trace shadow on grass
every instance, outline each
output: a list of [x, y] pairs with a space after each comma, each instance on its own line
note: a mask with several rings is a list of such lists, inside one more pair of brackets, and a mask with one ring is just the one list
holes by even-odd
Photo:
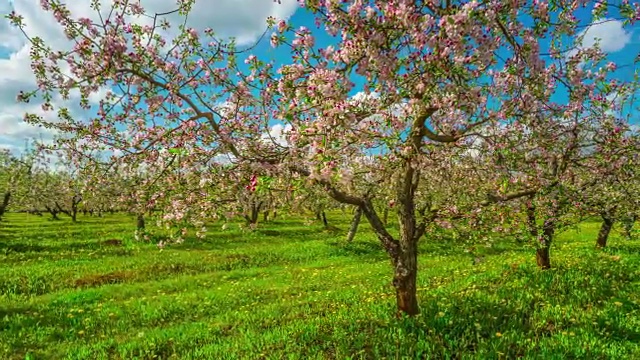
[[[283, 243], [289, 242], [296, 243], [319, 240], [327, 236], [314, 228], [299, 229], [274, 229], [264, 228], [251, 232], [243, 233], [236, 231], [209, 233], [204, 239], [200, 239], [193, 237], [187, 237], [183, 243], [179, 244], [172, 244], [171, 249], [187, 251], [194, 250], [217, 250], [221, 251], [235, 249], [253, 243], [259, 244], [264, 242]], [[156, 243], [166, 238], [167, 236], [155, 235], [151, 237], [151, 243]]]
[[[504, 358], [513, 359], [525, 356], [538, 358], [542, 355], [551, 356], [561, 348], [570, 358], [601, 358], [605, 354], [597, 353], [598, 346], [590, 350], [580, 346], [582, 341], [602, 337], [601, 349], [607, 349], [610, 339], [633, 342], [640, 340], [640, 331], [615, 321], [592, 323], [592, 318], [586, 317], [582, 322], [572, 322], [577, 313], [601, 314], [604, 308], [612, 304], [611, 298], [619, 294], [618, 284], [608, 278], [612, 270], [606, 266], [588, 267], [580, 271], [573, 268], [558, 268], [552, 273], [531, 268], [518, 270], [505, 277], [489, 283], [481, 292], [471, 292], [462, 294], [446, 293], [446, 306], [441, 303], [445, 290], [428, 293], [421, 297], [422, 314], [419, 318], [401, 320], [397, 323], [406, 338], [413, 338], [417, 343], [430, 342], [440, 349], [430, 348], [436, 353], [448, 356], [479, 351], [499, 351]], [[623, 284], [633, 281], [632, 277], [623, 275], [633, 273], [632, 267], [619, 267], [616, 272]], [[515, 338], [511, 342], [500, 339], [496, 334], [507, 333]], [[556, 304], [566, 309], [561, 315], [551, 310]], [[625, 309], [627, 313], [640, 310], [639, 305], [627, 305], [635, 309]], [[541, 354], [542, 348], [534, 344], [544, 342], [547, 354]], [[566, 336], [570, 333], [582, 333], [582, 339]], [[535, 343], [527, 348], [525, 339], [534, 339]], [[607, 338], [603, 338], [600, 332], [608, 332]], [[569, 342], [572, 346], [564, 346], [563, 342]], [[594, 288], [593, 278], [598, 282]]]
[[354, 256], [375, 259], [384, 259], [388, 257], [381, 245], [374, 241], [356, 240], [347, 244], [344, 240], [335, 240], [327, 243], [332, 246], [334, 254], [341, 256]]
[[[344, 302], [329, 297], [323, 302], [297, 308], [286, 304], [285, 316], [258, 306], [252, 311], [260, 314], [260, 321], [247, 322], [241, 313], [230, 312], [224, 326], [206, 334], [193, 333], [175, 343], [177, 350], [186, 350], [195, 342], [231, 341], [229, 336], [249, 330], [258, 334], [277, 328], [281, 332], [268, 335], [282, 338], [244, 340], [238, 336], [238, 350], [259, 344], [276, 358], [294, 349], [298, 354], [331, 358], [331, 354], [359, 354], [367, 358], [508, 358], [557, 358], [556, 354], [563, 354], [564, 358], [610, 358], [609, 348], [611, 339], [630, 342], [640, 340], [639, 331], [613, 320], [609, 325], [592, 321], [594, 316], [605, 313], [604, 308], [610, 305], [612, 296], [619, 296], [623, 284], [633, 282], [633, 266], [616, 263], [611, 268], [605, 263], [593, 267], [588, 259], [581, 262], [582, 268], [561, 267], [551, 271], [542, 271], [529, 267], [478, 280], [481, 289], [466, 287], [462, 290], [453, 283], [420, 293], [422, 315], [414, 319], [393, 320], [392, 297], [376, 299], [377, 305], [370, 305], [362, 301], [367, 294], [360, 294]], [[39, 338], [8, 336], [6, 341], [18, 351], [30, 348], [42, 348], [55, 341], [71, 341], [59, 335], [74, 327], [57, 308], [39, 309], [43, 317], [33, 317], [33, 307], [26, 306], [0, 309], [0, 316], [7, 319], [0, 326], [0, 330], [13, 334], [17, 331], [35, 331], [39, 326], [62, 330]], [[372, 242], [354, 242], [351, 250], [369, 255], [383, 252]], [[638, 310], [638, 305], [625, 305], [631, 308], [616, 311], [618, 315]], [[301, 301], [317, 291], [301, 288]], [[337, 304], [347, 306], [343, 312], [336, 312]], [[155, 355], [167, 355], [157, 348], [152, 350]], [[577, 313], [583, 314], [576, 323], [571, 321]], [[606, 277], [607, 273], [616, 274], [616, 281]], [[244, 262], [249, 260], [236, 254], [237, 261]], [[562, 311], [553, 311], [556, 305], [562, 306]], [[610, 334], [602, 338], [600, 331], [606, 331]], [[563, 334], [576, 332], [575, 338]], [[282, 344], [294, 344], [287, 348]], [[141, 319], [132, 319], [132, 324]]]
[[10, 252], [19, 253], [63, 253], [71, 251], [77, 251], [82, 250], [86, 251], [91, 250], [103, 250], [114, 249], [121, 250], [115, 252], [122, 252], [123, 249], [115, 246], [109, 246], [102, 241], [86, 242], [73, 242], [56, 245], [42, 245], [29, 242], [10, 242], [0, 241], [0, 253], [12, 253]]
[[620, 241], [613, 244], [608, 245], [603, 251], [610, 254], [619, 254], [636, 255], [640, 255], [640, 240], [623, 240], [625, 241]]

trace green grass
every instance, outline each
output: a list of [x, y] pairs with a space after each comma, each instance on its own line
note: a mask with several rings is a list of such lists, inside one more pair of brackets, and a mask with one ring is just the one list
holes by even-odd
[[[335, 213], [329, 221], [344, 231], [324, 231], [319, 224], [307, 225], [304, 219], [294, 218], [267, 224], [255, 233], [243, 233], [234, 226], [224, 232], [215, 225], [205, 241], [192, 240], [160, 251], [155, 245], [133, 242], [134, 219], [120, 215], [103, 218], [81, 217], [78, 224], [19, 214], [8, 214], [0, 225], [0, 359], [272, 359], [516, 359], [640, 359], [640, 243], [614, 237], [606, 251], [596, 251], [593, 245], [598, 223], [584, 223], [580, 231], [561, 234], [552, 251], [553, 271], [538, 271], [531, 248], [503, 242], [479, 250], [487, 259], [476, 266], [464, 246], [424, 241], [421, 245], [419, 291], [422, 313], [417, 319], [396, 319], [389, 261], [365, 224], [353, 244], [343, 244], [348, 220]], [[125, 240], [123, 246], [105, 246], [102, 241], [114, 238]]]

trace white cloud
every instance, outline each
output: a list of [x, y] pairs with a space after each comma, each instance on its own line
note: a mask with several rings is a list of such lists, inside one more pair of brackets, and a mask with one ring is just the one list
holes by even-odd
[[[21, 35], [18, 29], [13, 28], [8, 21], [0, 21], [0, 50], [3, 48], [7, 49], [11, 51], [16, 50], [20, 48], [23, 41], [21, 39]], [[12, 5], [10, 1], [4, 1], [0, 3], [0, 14], [5, 14], [9, 13], [12, 9]]]
[[213, 157], [211, 160], [212, 163], [223, 165], [227, 165], [235, 163], [237, 159], [233, 154], [229, 153], [223, 153], [225, 154], [220, 154]]
[[624, 28], [622, 21], [605, 18], [591, 24], [584, 30], [577, 34], [576, 38], [580, 40], [576, 47], [577, 49], [570, 51], [566, 57], [570, 57], [576, 54], [578, 50], [590, 48], [598, 44], [603, 52], [608, 53], [619, 52], [632, 42], [632, 33]]
[[278, 124], [274, 124], [270, 129], [268, 134], [262, 134], [261, 138], [264, 142], [279, 145], [277, 146], [287, 147], [289, 142], [287, 138], [288, 134], [292, 129], [292, 126], [288, 124], [286, 125]]
[[588, 48], [593, 47], [599, 40], [599, 45], [602, 50], [607, 53], [620, 51], [630, 43], [632, 39], [632, 34], [624, 29], [622, 21], [610, 19], [604, 19], [593, 24], [583, 31], [580, 35], [585, 35], [582, 39], [582, 48]]
[[[35, 78], [30, 67], [29, 47], [24, 36], [19, 30], [12, 27], [6, 19], [0, 19], [0, 146], [13, 149], [22, 145], [25, 138], [43, 136], [50, 139], [53, 134], [51, 130], [35, 128], [23, 122], [24, 112], [37, 110], [39, 106], [36, 101], [26, 104], [17, 103], [15, 99], [18, 92], [22, 90], [31, 90], [35, 88]], [[269, 0], [216, 0], [213, 7], [211, 1], [197, 0], [186, 24], [201, 31], [211, 27], [219, 37], [235, 37], [239, 45], [247, 45], [256, 40], [266, 28], [266, 18], [270, 16], [280, 19], [288, 19], [298, 8], [297, 0], [281, 0], [280, 3]], [[73, 45], [68, 40], [51, 14], [41, 10], [40, 0], [21, 0], [7, 1], [0, 1], [0, 14], [6, 14], [14, 10], [24, 17], [25, 28], [30, 37], [37, 36], [57, 50], [71, 49]], [[99, 16], [90, 7], [91, 1], [71, 1], [66, 3], [73, 17], [86, 17], [98, 22]], [[142, 4], [150, 14], [170, 11], [176, 9], [176, 1], [158, 0], [142, 0]], [[72, 96], [75, 104], [65, 103], [75, 115], [81, 110], [77, 104], [78, 96]], [[90, 97], [91, 102], [96, 103], [106, 95], [106, 88]], [[105, 6], [100, 10], [104, 18], [109, 13], [111, 1], [100, 0]], [[179, 15], [175, 14], [169, 17], [175, 27], [182, 23]], [[142, 17], [134, 22], [143, 24], [152, 21], [148, 18]], [[53, 105], [61, 105], [59, 101]]]

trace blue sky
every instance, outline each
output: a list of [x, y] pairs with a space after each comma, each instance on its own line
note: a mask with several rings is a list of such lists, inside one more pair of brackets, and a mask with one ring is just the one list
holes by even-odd
[[[316, 28], [313, 15], [295, 6], [295, 0], [284, 0], [282, 5], [275, 4], [268, 0], [218, 0], [215, 11], [206, 7], [196, 9], [193, 19], [194, 27], [211, 26], [219, 33], [238, 37], [241, 43], [250, 43], [263, 29], [266, 16], [286, 18], [297, 27], [304, 26], [308, 27], [316, 37], [316, 47], [323, 47], [336, 43], [336, 39], [326, 34], [325, 30]], [[23, 111], [33, 111], [35, 104], [27, 106], [15, 104], [15, 93], [20, 89], [29, 88], [33, 81], [26, 59], [27, 51], [24, 47], [22, 35], [7, 27], [6, 21], [2, 20], [0, 26], [0, 146], [16, 148], [23, 146], [25, 138], [41, 136], [45, 138], [52, 135], [45, 130], [32, 128], [20, 121]], [[578, 17], [587, 32], [587, 42], [596, 37], [602, 38], [601, 48], [609, 53], [611, 60], [619, 64], [632, 64], [638, 53], [640, 38], [638, 26], [622, 28], [612, 23], [587, 27], [592, 22], [591, 9], [587, 8], [579, 12]], [[64, 47], [63, 38], [53, 37], [56, 31], [50, 21], [42, 20], [47, 17], [37, 11], [39, 0], [15, 0], [13, 6], [8, 0], [0, 0], [0, 12], [5, 13], [14, 9], [20, 13], [25, 14], [31, 31], [48, 36]], [[252, 52], [259, 57], [273, 59], [277, 64], [289, 63], [291, 55], [286, 47], [275, 49], [271, 48], [267, 37], [264, 42], [258, 45]], [[622, 80], [629, 80], [633, 75], [635, 65], [618, 69], [615, 76]], [[164, 0], [147, 0], [153, 6], [164, 7]], [[87, 9], [74, 2], [78, 15]], [[614, 9], [607, 17], [616, 19], [619, 15]], [[362, 85], [362, 81], [354, 77], [355, 84]], [[353, 90], [353, 94], [361, 90], [360, 86]], [[562, 92], [558, 91], [558, 96], [562, 96]]]

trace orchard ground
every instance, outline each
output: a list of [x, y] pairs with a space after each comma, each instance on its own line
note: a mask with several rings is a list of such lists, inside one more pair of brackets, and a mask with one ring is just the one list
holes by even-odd
[[[594, 249], [599, 222], [582, 223], [579, 231], [568, 231], [559, 236], [552, 249], [553, 270], [537, 270], [533, 248], [510, 241], [496, 242], [490, 247], [478, 247], [474, 254], [465, 251], [469, 245], [422, 240], [418, 283], [422, 314], [414, 319], [397, 319], [395, 313], [395, 293], [390, 284], [392, 273], [388, 258], [365, 223], [352, 244], [344, 243], [350, 215], [329, 213], [330, 230], [300, 217], [283, 218], [261, 225], [256, 232], [241, 232], [236, 224], [224, 231], [216, 224], [204, 241], [191, 240], [159, 250], [155, 245], [133, 241], [134, 219], [127, 216], [80, 217], [77, 224], [24, 214], [7, 214], [0, 225], [0, 357], [4, 359], [343, 359], [463, 359], [468, 358], [491, 359], [640, 359], [640, 241], [628, 241], [615, 234], [604, 251]], [[120, 245], [108, 239], [123, 239]]]

